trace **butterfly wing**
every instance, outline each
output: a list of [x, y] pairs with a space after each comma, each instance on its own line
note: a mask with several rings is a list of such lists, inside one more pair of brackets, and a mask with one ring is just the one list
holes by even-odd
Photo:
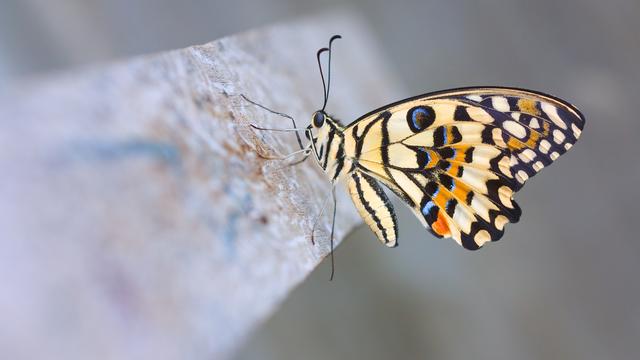
[[356, 170], [349, 174], [347, 181], [347, 188], [357, 210], [365, 222], [370, 228], [382, 243], [389, 247], [395, 247], [397, 244], [397, 221], [393, 207], [385, 193], [375, 179], [371, 176], [361, 171]]
[[502, 237], [506, 223], [518, 221], [521, 212], [513, 197], [526, 181], [569, 149], [578, 140], [584, 125], [584, 118], [575, 107], [557, 98], [532, 91], [512, 88], [484, 87], [448, 90], [412, 98], [375, 110], [352, 123], [344, 132], [352, 134], [355, 164], [358, 170], [382, 182], [405, 201], [428, 228], [438, 237], [451, 237], [467, 249], [477, 249], [489, 241], [496, 241]]

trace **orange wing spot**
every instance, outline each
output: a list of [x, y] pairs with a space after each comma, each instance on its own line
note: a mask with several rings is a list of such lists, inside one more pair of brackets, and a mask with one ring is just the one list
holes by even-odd
[[447, 191], [444, 190], [441, 185], [441, 189], [438, 193], [432, 200], [439, 208], [437, 219], [432, 225], [432, 229], [438, 234], [444, 236], [450, 236], [450, 230], [446, 219], [442, 209], [446, 207], [447, 202], [450, 198]]
[[446, 172], [454, 177], [456, 177], [457, 172], [458, 173], [460, 165], [455, 163], [450, 163], [450, 166]]
[[453, 191], [453, 196], [460, 202], [465, 203], [466, 201], [467, 196], [470, 190], [470, 189], [461, 182], [456, 182], [457, 186], [456, 187]]
[[447, 201], [451, 198], [447, 195], [448, 191], [443, 190], [443, 188], [441, 185], [439, 193], [431, 200], [441, 209], [445, 208]]
[[526, 144], [512, 136], [509, 136], [509, 139], [507, 143], [507, 147], [512, 150], [520, 150], [528, 146]]
[[526, 142], [524, 142], [512, 136], [511, 135], [506, 145], [513, 150], [520, 150], [526, 147], [527, 148], [534, 149], [537, 147], [540, 137], [540, 133], [536, 132], [537, 131], [532, 131]]
[[437, 220], [432, 224], [432, 228], [438, 235], [445, 236], [449, 236], [450, 234], [450, 230], [446, 220], [442, 214], [442, 210], [439, 210]]
[[458, 146], [460, 147], [456, 147], [456, 157], [455, 155], [454, 161], [461, 162], [466, 162], [465, 160], [466, 154], [469, 150], [472, 147], [470, 146]]
[[542, 125], [543, 127], [543, 131], [542, 133], [544, 137], [546, 137], [548, 136], [550, 131], [550, 127], [549, 123], [545, 121]]
[[527, 114], [530, 114], [538, 116], [540, 115], [540, 111], [537, 109], [536, 105], [536, 101], [528, 99], [522, 98], [520, 99], [519, 99], [517, 104], [519, 109], [523, 112]]
[[550, 130], [550, 124], [546, 121], [542, 121], [542, 130], [540, 133], [539, 129], [531, 129], [530, 135], [525, 142], [518, 139], [513, 136], [509, 136], [507, 143], [508, 148], [515, 150], [520, 150], [526, 148], [535, 149], [540, 141], [541, 137], [548, 137]]
[[430, 150], [428, 150], [429, 160], [425, 167], [427, 169], [435, 167], [440, 160], [441, 158], [437, 152]]
[[532, 131], [529, 138], [526, 143], [526, 146], [532, 149], [536, 148], [537, 146], [540, 135], [540, 133], [533, 131]]

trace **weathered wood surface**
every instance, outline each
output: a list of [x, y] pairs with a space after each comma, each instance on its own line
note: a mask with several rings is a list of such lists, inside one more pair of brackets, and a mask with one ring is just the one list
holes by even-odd
[[[363, 25], [348, 17], [323, 17], [254, 31], [203, 45], [41, 79], [15, 87], [0, 98], [0, 305], [0, 357], [7, 359], [46, 358], [225, 358], [328, 253], [328, 217], [320, 223], [316, 247], [310, 243], [310, 228], [330, 187], [312, 160], [293, 168], [282, 169], [282, 162], [262, 160], [257, 154], [285, 154], [297, 148], [292, 134], [255, 132], [248, 123], [287, 128], [290, 123], [246, 103], [238, 96], [241, 92], [270, 107], [290, 113], [304, 126], [321, 101], [321, 85], [315, 62], [315, 49], [325, 46], [332, 31], [341, 31], [346, 38], [336, 45], [333, 85], [329, 109], [347, 120], [389, 100], [394, 85]], [[338, 242], [359, 221], [350, 201], [340, 194], [336, 232]]]

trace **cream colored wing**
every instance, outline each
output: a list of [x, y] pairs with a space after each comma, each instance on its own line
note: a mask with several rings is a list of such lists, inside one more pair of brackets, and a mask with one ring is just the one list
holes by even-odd
[[518, 221], [521, 211], [512, 198], [528, 179], [555, 160], [576, 142], [584, 126], [584, 118], [575, 107], [551, 96], [531, 91], [511, 88], [466, 88], [433, 93], [399, 102], [377, 110], [362, 117], [345, 129], [345, 133], [352, 135], [356, 168], [382, 182], [402, 198], [433, 233], [440, 237], [451, 237], [467, 249], [477, 249], [489, 241], [496, 241], [502, 237], [506, 223]]
[[349, 193], [359, 213], [365, 222], [375, 234], [382, 243], [389, 247], [395, 247], [397, 244], [397, 222], [393, 207], [383, 190], [373, 177], [356, 170], [350, 174], [347, 180], [347, 185]]

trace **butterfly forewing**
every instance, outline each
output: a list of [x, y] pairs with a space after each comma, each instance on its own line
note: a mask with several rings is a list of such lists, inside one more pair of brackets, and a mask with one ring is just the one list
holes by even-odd
[[[545, 94], [520, 89], [487, 87], [449, 90], [416, 97], [392, 104], [363, 116], [345, 129], [345, 134], [351, 134], [352, 154], [357, 171], [380, 181], [402, 198], [433, 233], [440, 237], [450, 237], [467, 249], [477, 249], [487, 242], [498, 240], [503, 234], [506, 223], [518, 221], [521, 212], [513, 197], [526, 181], [569, 149], [578, 140], [584, 125], [584, 119], [578, 110], [568, 103]], [[375, 233], [376, 228], [370, 224]]]

